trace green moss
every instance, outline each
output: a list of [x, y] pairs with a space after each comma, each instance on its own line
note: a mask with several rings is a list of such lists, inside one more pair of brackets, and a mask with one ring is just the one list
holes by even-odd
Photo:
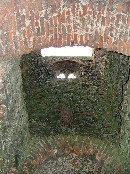
[[[88, 83], [82, 79], [77, 79], [71, 82], [63, 81], [56, 81], [54, 77], [54, 72], [53, 68], [44, 62], [42, 57], [35, 56], [30, 53], [29, 55], [24, 55], [21, 60], [21, 65], [23, 81], [23, 85], [25, 94], [25, 99], [29, 116], [29, 129], [31, 134], [37, 136], [64, 134], [79, 135], [87, 135], [85, 134], [93, 135], [97, 137], [116, 137], [120, 130], [120, 125], [121, 121], [120, 116], [120, 108], [122, 100], [123, 94], [123, 84], [126, 83], [128, 76], [128, 62], [127, 57], [113, 52], [108, 52], [106, 55], [106, 62], [104, 79], [95, 83]], [[72, 120], [70, 120], [71, 124], [69, 126], [63, 125], [61, 119], [62, 111], [64, 117], [64, 110], [61, 109], [62, 105], [64, 105], [65, 109], [72, 113]]]

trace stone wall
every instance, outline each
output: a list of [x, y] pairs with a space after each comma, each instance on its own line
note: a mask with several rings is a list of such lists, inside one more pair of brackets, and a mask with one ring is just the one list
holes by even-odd
[[[99, 114], [99, 124], [102, 124], [104, 118], [104, 123], [105, 127], [108, 123], [115, 129], [112, 129], [110, 135], [105, 136], [105, 131], [100, 127], [99, 129], [100, 133], [100, 137], [97, 135], [98, 133], [97, 129], [98, 123], [96, 123], [88, 133], [85, 132], [89, 126], [84, 127], [84, 131], [79, 131], [79, 135], [74, 131], [67, 133], [68, 138], [71, 134], [72, 138], [76, 135], [81, 138], [79, 144], [83, 142], [86, 143], [90, 143], [90, 147], [101, 148], [99, 153], [104, 154], [108, 153], [104, 159], [104, 163], [107, 163], [108, 158], [111, 157], [111, 160], [114, 165], [113, 167], [111, 166], [112, 173], [117, 173], [121, 174], [121, 171], [117, 172], [116, 166], [119, 169], [116, 164], [120, 164], [123, 174], [129, 174], [130, 171], [129, 168], [130, 163], [129, 158], [130, 149], [129, 140], [130, 133], [129, 122], [129, 85], [128, 81], [129, 75], [129, 57], [121, 54], [111, 52], [107, 52], [105, 56], [100, 58], [96, 57], [95, 58], [96, 63], [101, 63], [100, 67], [101, 67], [103, 59], [105, 59], [104, 75], [103, 84], [98, 86], [100, 90], [100, 96], [98, 99], [98, 105], [101, 99], [102, 108], [106, 111]], [[41, 55], [35, 55], [33, 51], [32, 53], [22, 56], [22, 61], [23, 66], [21, 66], [22, 70], [24, 88], [26, 95], [27, 110], [29, 115], [29, 122], [33, 121], [30, 125], [30, 131], [32, 128], [34, 137], [41, 135], [40, 136], [42, 142], [38, 144], [38, 140], [34, 138], [34, 142], [29, 146], [30, 150], [29, 149], [28, 154], [27, 162], [25, 162], [25, 169], [30, 171], [32, 167], [33, 173], [36, 169], [36, 173], [44, 171], [44, 166], [47, 156], [48, 163], [51, 163], [48, 159], [49, 155], [56, 149], [52, 144], [52, 150], [44, 151], [44, 144], [48, 149], [51, 146], [48, 142], [44, 141], [45, 136], [51, 135], [55, 140], [54, 143], [59, 143], [60, 139], [65, 137], [64, 132], [60, 128], [60, 124], [58, 125], [56, 109], [53, 105], [52, 99], [53, 97], [53, 93], [56, 89], [60, 93], [60, 88], [57, 89], [57, 85], [53, 91], [53, 84], [49, 85], [47, 89], [45, 87], [45, 80], [50, 81], [52, 80], [48, 80], [45, 74], [45, 70], [48, 70], [46, 73], [48, 74], [49, 68], [45, 67], [45, 65], [42, 61]], [[44, 130], [44, 122], [42, 119], [46, 117], [50, 122]], [[67, 98], [67, 103], [69, 103], [69, 99], [72, 94], [72, 87]], [[119, 129], [115, 137], [114, 135], [114, 131], [118, 124]], [[96, 98], [90, 97], [94, 99], [89, 102], [94, 104], [92, 106], [93, 110], [97, 105], [92, 102]], [[79, 116], [78, 124], [79, 128], [81, 122], [83, 118]], [[60, 131], [60, 133], [56, 133], [53, 131], [57, 130], [56, 125]], [[95, 114], [101, 109], [101, 107], [97, 107]], [[98, 172], [102, 168], [99, 163], [98, 165]], [[46, 109], [50, 111], [52, 110], [51, 114], [46, 113]], [[78, 105], [82, 104], [82, 101], [80, 97]], [[94, 84], [89, 91], [93, 92]], [[52, 132], [46, 129], [54, 128]], [[52, 161], [52, 165], [55, 165], [56, 161]], [[90, 105], [87, 103], [87, 107], [83, 105], [85, 109]], [[87, 136], [89, 140], [83, 140]], [[45, 103], [47, 104], [47, 108], [44, 107]], [[93, 136], [94, 137], [89, 137], [89, 133]], [[80, 91], [84, 92], [80, 86]], [[35, 152], [33, 149], [35, 143]], [[78, 91], [77, 85], [75, 90]], [[50, 165], [50, 170], [54, 170], [51, 167]], [[57, 59], [53, 57], [51, 60]], [[106, 137], [108, 141], [104, 141]], [[61, 95], [63, 97], [63, 90]], [[87, 92], [86, 90], [84, 96], [85, 96]], [[107, 132], [108, 135], [110, 127]], [[125, 96], [123, 97], [124, 92], [125, 92]], [[53, 101], [57, 104], [56, 100]], [[83, 107], [80, 111], [81, 114]], [[45, 61], [49, 61], [49, 58]], [[48, 94], [46, 99], [46, 93]], [[54, 132], [55, 136], [52, 136]], [[121, 110], [121, 105], [122, 107], [122, 113]], [[58, 134], [58, 139], [56, 138]], [[105, 166], [103, 168], [108, 168]], [[96, 66], [99, 67], [99, 64]]]
[[[74, 71], [71, 66], [69, 67], [70, 64], [76, 62], [73, 57], [68, 57], [63, 60], [63, 58], [57, 57], [48, 57], [44, 58], [40, 55], [33, 52], [29, 54], [21, 56], [21, 65], [24, 91], [26, 95], [25, 94], [25, 99], [27, 108], [30, 133], [34, 136], [45, 136], [61, 134], [82, 135], [92, 135], [96, 137], [105, 138], [111, 138], [115, 140], [115, 142], [120, 130], [120, 124], [121, 120], [119, 115], [123, 95], [122, 86], [127, 81], [128, 77], [129, 70], [128, 61], [128, 57], [121, 54], [110, 52], [106, 52], [104, 56], [99, 58], [95, 56], [93, 61], [88, 61], [83, 58], [75, 57], [75, 60], [81, 60], [78, 69]], [[67, 80], [57, 80], [56, 74], [61, 72], [68, 73], [72, 72], [77, 73], [77, 79], [69, 81]], [[64, 69], [61, 68], [61, 63], [60, 66], [61, 70], [56, 69], [56, 62], [62, 62], [62, 60]], [[67, 58], [70, 62], [64, 62]], [[104, 70], [104, 72], [99, 72]], [[72, 62], [69, 60], [73, 60]]]
[[12, 170], [13, 172], [13, 168], [17, 170], [19, 170], [19, 166], [22, 165], [23, 157], [23, 152], [28, 141], [28, 130], [27, 117], [26, 110], [23, 98], [22, 86], [21, 73], [19, 65], [19, 58], [15, 59], [12, 58], [11, 60], [6, 60], [0, 63], [0, 116], [0, 133], [2, 146], [1, 147], [1, 152], [2, 156], [0, 158], [0, 166], [1, 164], [0, 173], [3, 174], [7, 174]]
[[122, 104], [122, 109], [121, 114], [122, 118], [121, 135], [120, 143], [121, 147], [122, 157], [122, 164], [126, 164], [122, 166], [125, 168], [123, 169], [127, 172], [125, 173], [129, 173], [130, 171], [130, 78], [126, 86], [126, 89], [124, 94], [124, 98]]
[[[39, 158], [43, 158], [46, 153], [43, 153], [44, 148], [42, 142], [41, 144], [37, 143], [37, 139], [35, 139], [33, 143], [31, 139], [29, 141], [33, 144], [28, 144], [29, 134], [28, 133], [28, 120], [27, 122], [28, 117], [26, 112], [26, 108], [24, 102], [24, 95], [22, 89], [22, 82], [20, 66], [20, 58], [12, 58], [9, 60], [5, 60], [0, 63], [0, 122], [0, 133], [2, 142], [1, 151], [2, 155], [0, 158], [1, 170], [0, 168], [2, 174], [7, 174], [12, 171], [18, 170], [17, 174], [18, 173], [23, 173], [21, 167], [24, 166], [24, 170], [31, 170], [27, 168], [35, 167], [33, 171], [37, 170], [37, 162], [39, 166]], [[129, 164], [130, 166], [129, 155], [130, 151], [129, 138], [130, 133], [129, 126], [129, 84], [128, 82], [127, 91], [124, 87], [125, 93], [124, 101], [122, 105], [122, 127], [120, 140], [121, 149], [118, 145], [116, 148], [110, 145], [109, 142], [103, 142], [99, 139], [95, 139], [93, 138], [92, 142], [90, 137], [89, 141], [85, 140], [81, 138], [80, 141], [84, 141], [84, 143], [89, 142], [91, 148], [96, 145], [102, 149], [97, 153], [102, 155], [98, 158], [97, 155], [95, 160], [99, 160], [98, 166], [100, 169], [100, 159], [105, 159], [105, 163], [112, 164], [112, 171], [116, 173], [117, 169], [119, 174], [120, 174], [120, 168], [117, 164], [118, 162], [121, 166], [121, 170], [123, 170], [123, 174], [129, 174]], [[125, 65], [123, 70], [127, 76], [127, 74], [124, 70], [129, 70], [125, 68], [126, 64], [121, 61], [125, 60], [121, 54], [120, 61]], [[33, 152], [32, 150], [35, 143], [36, 145], [36, 150]], [[127, 83], [127, 77], [126, 75], [123, 83]], [[55, 141], [59, 143], [60, 138]], [[119, 57], [119, 54], [116, 58], [116, 61]], [[30, 164], [30, 156], [32, 161]], [[47, 144], [48, 149], [49, 148], [49, 144]], [[43, 157], [39, 154], [42, 153]], [[110, 58], [113, 56], [110, 54]], [[107, 154], [105, 157], [104, 153]], [[43, 171], [42, 167], [40, 170]], [[88, 160], [90, 157], [88, 155]], [[116, 143], [119, 145], [119, 142]], [[120, 154], [117, 152], [120, 151]], [[95, 153], [95, 149], [93, 152]]]
[[0, 36], [1, 34], [0, 43], [0, 57], [8, 57], [10, 58], [12, 54], [14, 58], [18, 56], [16, 55], [21, 55], [35, 49], [40, 48], [51, 46], [55, 46], [57, 47], [71, 45], [71, 41], [74, 41], [74, 44], [86, 45], [97, 48], [106, 48], [109, 50], [113, 50], [122, 53], [126, 55], [130, 55], [130, 44], [129, 40], [130, 34], [129, 32], [130, 28], [130, 21], [129, 16], [130, 8], [130, 4], [129, 0], [114, 0], [100, 1], [96, 0], [92, 1], [88, 0], [56, 0], [58, 1], [50, 0], [30, 0], [26, 1], [20, 0], [1, 0], [0, 5]]

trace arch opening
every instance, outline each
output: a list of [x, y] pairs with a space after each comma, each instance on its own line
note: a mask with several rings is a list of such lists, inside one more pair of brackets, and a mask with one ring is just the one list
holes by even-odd
[[[66, 134], [72, 134], [93, 135], [97, 137], [101, 137], [108, 138], [116, 137], [120, 131], [120, 125], [121, 121], [119, 112], [122, 100], [123, 95], [122, 86], [124, 85], [125, 81], [128, 76], [128, 63], [127, 56], [112, 52], [108, 52], [103, 49], [95, 49], [93, 57], [63, 56], [57, 54], [53, 56], [49, 56], [44, 54], [44, 57], [40, 55], [42, 54], [31, 52], [27, 61], [26, 56], [22, 58], [22, 64], [21, 68], [24, 69], [24, 66], [28, 68], [23, 72], [23, 85], [26, 95], [26, 102], [29, 115], [30, 133], [37, 136], [52, 135], [56, 135], [61, 133]], [[48, 53], [50, 54], [49, 48]], [[117, 58], [120, 57], [120, 60]], [[69, 120], [69, 123], [66, 122]]]
[[[97, 144], [97, 148], [101, 146], [99, 142], [102, 142], [102, 147], [104, 150], [104, 145], [110, 148], [112, 144], [114, 149], [118, 151], [117, 156], [109, 155], [118, 163], [122, 157], [118, 152], [119, 148], [124, 156], [123, 160], [120, 164], [126, 167], [129, 162], [128, 157], [126, 161], [127, 153], [118, 146], [120, 145], [126, 148], [127, 143], [123, 146], [123, 141], [125, 143], [127, 134], [126, 130], [128, 130], [126, 120], [126, 116], [128, 121], [129, 114], [121, 115], [122, 100], [126, 109], [126, 101], [123, 100], [129, 75], [129, 57], [116, 53], [100, 49], [94, 50], [94, 55], [93, 59], [86, 57], [52, 57], [42, 57], [40, 52], [31, 52], [30, 54], [21, 56], [21, 60], [17, 59], [8, 61], [3, 64], [3, 71], [6, 72], [6, 68], [10, 67], [9, 71], [7, 71], [7, 76], [4, 80], [4, 84], [5, 88], [2, 93], [6, 92], [8, 101], [6, 101], [9, 107], [9, 111], [5, 113], [5, 118], [1, 122], [3, 131], [5, 131], [5, 126], [7, 122], [7, 118], [11, 118], [10, 125], [16, 133], [9, 139], [13, 142], [14, 136], [19, 138], [19, 144], [15, 143], [15, 148], [10, 148], [12, 157], [11, 161], [5, 160], [7, 166], [11, 162], [15, 161], [14, 168], [20, 170], [21, 165], [32, 166], [32, 170], [37, 169], [32, 165], [38, 163], [39, 159], [32, 161], [32, 156], [30, 157], [32, 145], [36, 145], [34, 154], [40, 153], [37, 149], [37, 147], [41, 147], [41, 143], [47, 141], [43, 138], [49, 139], [50, 136], [58, 143], [64, 137], [66, 143], [66, 138], [73, 137], [75, 142], [79, 143], [82, 142], [89, 142], [91, 147], [95, 143]], [[61, 73], [66, 75], [67, 79], [64, 80], [57, 80], [57, 75]], [[52, 151], [56, 152], [56, 150], [62, 148], [57, 145], [51, 145]], [[68, 79], [69, 74], [74, 74], [77, 79]], [[68, 144], [63, 144], [74, 150], [69, 139]], [[29, 143], [27, 141], [27, 136], [28, 128], [30, 133], [29, 138]], [[18, 120], [21, 120], [18, 133], [17, 135], [18, 125], [17, 127]], [[23, 150], [25, 143], [28, 143], [24, 152], [23, 154]], [[41, 166], [41, 172], [44, 167], [44, 161], [42, 167]], [[125, 138], [120, 142], [120, 137]], [[49, 148], [48, 151], [43, 154], [49, 154]], [[13, 90], [9, 91], [11, 85]], [[127, 93], [126, 100], [129, 93], [129, 90]], [[123, 111], [124, 114], [127, 110], [128, 108]], [[2, 167], [3, 171], [8, 171]], [[21, 89], [23, 85], [23, 94]], [[15, 120], [16, 124], [11, 121]], [[93, 153], [97, 153], [95, 149]], [[6, 118], [6, 113], [9, 114]], [[12, 116], [12, 109], [14, 113]], [[98, 158], [96, 155], [95, 160]], [[28, 113], [28, 118], [26, 114], [26, 113]], [[33, 171], [29, 173], [35, 173]], [[27, 155], [27, 150], [29, 154]], [[118, 157], [120, 158], [118, 162]], [[9, 137], [8, 132], [7, 135]]]
[[[121, 133], [122, 119], [120, 113], [125, 87], [127, 83], [129, 75], [129, 58], [121, 54], [107, 51], [103, 49], [95, 49], [93, 58], [84, 57], [66, 56], [65, 57], [59, 56], [48, 56], [42, 57], [40, 53], [33, 52], [28, 55], [24, 55], [21, 59], [21, 66], [23, 82], [23, 87], [25, 94], [25, 100], [29, 117], [28, 121], [29, 123], [29, 129], [30, 133], [33, 138], [37, 137], [41, 140], [46, 136], [47, 138], [52, 137], [57, 140], [57, 136], [67, 137], [71, 136], [80, 138], [87, 137], [92, 141], [91, 138], [93, 137], [98, 146], [98, 140], [103, 141], [109, 140], [113, 145], [116, 144], [119, 139]], [[45, 163], [43, 162], [40, 169], [36, 169], [36, 172], [45, 169]], [[57, 145], [54, 150], [56, 157], [58, 152]], [[57, 167], [56, 171], [60, 170]], [[48, 166], [47, 162], [46, 166]]]

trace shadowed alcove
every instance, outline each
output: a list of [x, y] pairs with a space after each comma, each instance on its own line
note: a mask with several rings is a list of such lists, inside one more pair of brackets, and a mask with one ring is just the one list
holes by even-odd
[[[105, 172], [109, 172], [114, 170], [118, 160], [119, 160], [115, 154], [116, 161], [113, 157], [111, 157], [112, 163], [108, 164], [104, 162], [108, 155], [113, 156], [112, 152], [110, 149], [108, 154], [104, 153], [103, 152], [104, 158], [100, 157], [103, 163], [100, 167], [97, 155], [97, 150], [100, 145], [107, 151], [110, 146], [118, 151], [120, 147], [120, 136], [122, 123], [121, 112], [121, 107], [123, 100], [123, 96], [129, 77], [129, 57], [115, 52], [108, 52], [104, 49], [94, 49], [94, 55], [90, 57], [59, 57], [53, 56], [47, 57], [42, 57], [39, 51], [35, 51], [21, 57], [21, 64], [20, 62], [26, 107], [28, 115], [29, 129], [30, 134], [34, 142], [37, 141], [46, 146], [48, 150], [43, 152], [43, 157], [41, 157], [40, 166], [41, 166], [39, 170], [33, 163], [33, 159], [30, 165], [35, 167], [35, 171], [33, 167], [33, 172], [44, 173], [51, 171], [54, 173], [59, 171], [60, 173], [68, 172], [72, 173], [84, 171], [91, 172], [97, 171], [95, 165], [101, 168], [97, 170], [102, 173]], [[64, 168], [70, 160], [72, 164], [74, 161], [78, 161], [80, 165], [73, 164], [72, 167]], [[61, 170], [59, 158], [64, 164]], [[91, 155], [86, 156], [87, 150]], [[118, 173], [122, 172], [118, 166]], [[36, 164], [37, 166], [39, 163], [38, 158]], [[49, 149], [51, 149], [52, 154], [49, 153]], [[83, 166], [87, 166], [85, 170]], [[85, 147], [82, 150], [81, 146]], [[66, 163], [64, 160], [66, 157]], [[92, 164], [89, 163], [91, 160]]]

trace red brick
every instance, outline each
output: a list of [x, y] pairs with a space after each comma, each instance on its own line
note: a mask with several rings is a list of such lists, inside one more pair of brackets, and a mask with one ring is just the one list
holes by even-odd
[[120, 52], [121, 53], [123, 49], [123, 45], [121, 40], [119, 40], [118, 43], [118, 48], [117, 46], [118, 52]]
[[41, 35], [41, 29], [42, 28], [38, 27], [36, 29], [36, 35], [39, 36]]
[[106, 28], [104, 34], [104, 42], [107, 42], [109, 31], [110, 33], [110, 29], [108, 28]]
[[127, 50], [127, 43], [126, 41], [123, 45], [123, 49], [126, 50]]
[[66, 46], [67, 44], [66, 38], [66, 34], [64, 34], [63, 37], [63, 46]]
[[36, 21], [35, 24], [36, 27], [40, 26], [39, 25], [39, 21]]
[[101, 11], [101, 12], [103, 16], [106, 12], [106, 9], [103, 7]]
[[99, 12], [97, 16], [97, 20], [100, 21], [101, 19], [101, 12]]
[[102, 17], [101, 24], [103, 26], [105, 26], [105, 17]]
[[[43, 37], [42, 35], [42, 39], [41, 37], [43, 47], [45, 47], [46, 43], [46, 39], [45, 34]], [[35, 38], [34, 37], [34, 39], [35, 39]], [[35, 42], [34, 41], [34, 43], [35, 43]]]
[[90, 4], [88, 6], [89, 9], [93, 10], [93, 6], [94, 5]]
[[89, 46], [90, 44], [89, 45], [89, 40], [86, 40], [84, 37], [84, 46]]
[[20, 40], [20, 51], [21, 53], [24, 48], [24, 44], [23, 40]]
[[130, 20], [128, 20], [127, 23], [128, 27], [130, 27]]
[[112, 48], [113, 39], [114, 38], [110, 37], [108, 39], [108, 48], [112, 49], [110, 48]]
[[128, 47], [126, 54], [127, 55], [129, 55], [130, 57], [130, 49]]
[[68, 25], [67, 28], [67, 33], [70, 34], [72, 33], [72, 29], [71, 25]]
[[28, 8], [26, 8], [25, 12], [26, 10], [26, 18], [29, 18], [30, 16], [30, 12]]
[[84, 36], [82, 35], [80, 35], [80, 44], [83, 45], [84, 41]]
[[88, 6], [86, 5], [84, 6], [83, 7], [83, 15], [86, 15], [88, 11]]
[[39, 12], [37, 11], [36, 10], [34, 14], [35, 16], [35, 20], [39, 20]]
[[78, 42], [78, 35], [76, 34], [74, 34], [74, 44], [77, 44]]
[[58, 20], [57, 16], [53, 16], [53, 22], [54, 26], [57, 26], [58, 24]]
[[61, 13], [58, 13], [58, 23], [60, 24], [62, 20], [62, 18]]
[[61, 24], [58, 24], [58, 33], [60, 34], [62, 32], [61, 28]]
[[103, 48], [103, 36], [100, 36], [100, 43], [99, 44], [100, 48]]
[[16, 23], [14, 15], [12, 18], [12, 26], [11, 24], [13, 32], [15, 35], [16, 33]]
[[45, 34], [47, 38], [49, 35], [49, 26], [48, 22], [45, 22]]
[[88, 11], [88, 14], [91, 15], [92, 15], [92, 11]]
[[102, 9], [103, 8], [101, 3], [99, 1], [98, 6], [98, 11], [101, 11]]
[[86, 30], [86, 33], [84, 35], [84, 39], [87, 40], [89, 39], [89, 34]]
[[52, 3], [51, 2], [52, 12], [55, 13], [56, 13], [56, 8], [57, 10], [56, 5], [56, 1], [51, 1]]
[[[51, 18], [50, 17], [49, 24], [49, 33], [50, 35], [53, 34], [53, 27], [54, 27], [53, 23], [53, 19]], [[44, 33], [43, 32], [43, 34], [44, 34]]]
[[109, 27], [110, 21], [110, 14], [107, 14], [105, 23], [107, 27], [108, 25]]
[[15, 5], [15, 1], [11, 1], [10, 4], [11, 10], [14, 10]]
[[66, 15], [65, 16], [65, 11], [63, 11], [61, 17], [61, 22], [64, 23], [65, 23]]
[[26, 38], [23, 39], [24, 43], [24, 49], [26, 49], [27, 50], [29, 46], [28, 41], [28, 39]]
[[71, 34], [67, 34], [67, 45], [70, 46], [71, 44]]
[[79, 11], [79, 17], [83, 17], [83, 15], [82, 11]]
[[71, 16], [67, 16], [66, 19], [66, 23], [72, 24], [71, 23]]
[[58, 41], [58, 46], [62, 47], [60, 46], [62, 46], [62, 41], [63, 37], [62, 34], [59, 34]]
[[[91, 1], [88, 5], [84, 5], [79, 8], [79, 4], [73, 1], [69, 9], [68, 6], [69, 3], [65, 4], [65, 8], [60, 8], [61, 0], [54, 1], [56, 2], [47, 1], [47, 3], [51, 2], [54, 9], [49, 14], [45, 6], [42, 5], [42, 0], [32, 3], [32, 0], [29, 0], [28, 3], [20, 1], [18, 8], [17, 4], [12, 1], [5, 8], [4, 6], [0, 7], [0, 19], [1, 23], [0, 26], [2, 30], [2, 38], [1, 36], [3, 46], [2, 51], [0, 57], [5, 56], [5, 54], [11, 55], [13, 52], [17, 54], [21, 53], [31, 50], [27, 48], [27, 44], [30, 47], [31, 37], [38, 38], [40, 39], [36, 39], [35, 47], [40, 47], [41, 44], [43, 44], [43, 39], [42, 42], [40, 38], [44, 36], [46, 40], [44, 45], [50, 45], [50, 39], [54, 32], [55, 34], [55, 44], [58, 45], [60, 41], [58, 34], [63, 34], [63, 41], [64, 45], [67, 45], [66, 40], [66, 33], [70, 34], [72, 40], [72, 32], [74, 39], [75, 43], [81, 42], [80, 43], [92, 46], [92, 45], [96, 46], [101, 47], [105, 46], [114, 50], [115, 49], [126, 54], [129, 54], [129, 47], [130, 47], [128, 39], [129, 39], [128, 31], [128, 27], [130, 27], [130, 21], [127, 14], [128, 14], [130, 7], [128, 0], [124, 0], [123, 3], [118, 3], [113, 7], [113, 0], [109, 0], [108, 5], [106, 4], [108, 11], [105, 11], [106, 7], [103, 7], [102, 3], [99, 2], [98, 11], [93, 11], [93, 4]], [[71, 22], [70, 15], [71, 13], [78, 18], [81, 22], [82, 29], [85, 34], [82, 36], [76, 34], [79, 33], [78, 25], [74, 24], [74, 20]], [[20, 34], [20, 43], [18, 39], [17, 44], [20, 48], [16, 49], [18, 50], [13, 51], [12, 46], [13, 41], [13, 37], [16, 36], [17, 30]], [[113, 47], [113, 43], [111, 45], [111, 37], [113, 42], [119, 40], [118, 36], [121, 36], [121, 30], [118, 29], [123, 26], [126, 30], [126, 31], [122, 38], [122, 42], [118, 41]], [[98, 26], [92, 26], [82, 23], [82, 16], [86, 21], [88, 18], [84, 16], [86, 15], [91, 17], [91, 25], [96, 24]], [[27, 27], [25, 24], [26, 19], [30, 19], [31, 23]], [[10, 47], [9, 53], [5, 53], [9, 51], [7, 51], [6, 43], [9, 43]], [[45, 10], [45, 15], [42, 17], [40, 10]], [[54, 30], [54, 26], [57, 26], [57, 34]], [[24, 45], [22, 39], [24, 39], [26, 46], [26, 51]], [[19, 13], [24, 9], [26, 14]], [[65, 28], [62, 32], [62, 22]], [[9, 33], [4, 38], [4, 32]], [[57, 13], [55, 17], [53, 14], [54, 10]], [[90, 15], [95, 14], [95, 19]], [[103, 26], [104, 32], [105, 33], [101, 33]], [[99, 29], [98, 22], [101, 24]], [[14, 14], [14, 10], [16, 11], [16, 15]], [[104, 13], [107, 15], [105, 19]], [[52, 23], [54, 18], [54, 24]], [[103, 36], [99, 36], [100, 33]], [[67, 25], [69, 21], [69, 26]], [[109, 25], [112, 24], [112, 27]]]
[[30, 40], [31, 34], [31, 30], [29, 25], [26, 29], [27, 33], [26, 31], [29, 41]]
[[13, 41], [13, 34], [10, 30], [9, 35], [9, 42], [12, 43]]
[[49, 39], [49, 45], [52, 46], [53, 44], [53, 39], [52, 35]]
[[35, 49], [36, 43], [36, 38], [34, 36], [33, 41], [33, 46]]
[[59, 8], [61, 3], [61, 0], [56, 0], [56, 4], [57, 8]]
[[130, 3], [128, 3], [128, 11], [130, 14]]
[[24, 29], [21, 34], [22, 34], [22, 37], [25, 38], [27, 33], [26, 34], [26, 30]]
[[119, 13], [116, 17], [116, 27], [119, 28], [119, 25], [121, 24], [119, 24], [122, 19], [120, 14]]
[[70, 11], [68, 11], [70, 10], [66, 11], [66, 15], [70, 15]]
[[121, 47], [123, 46], [123, 43], [121, 39], [119, 39], [118, 42], [118, 46]]
[[35, 22], [34, 17], [35, 19], [34, 13], [35, 12], [31, 11], [30, 14], [31, 25], [34, 26], [35, 26], [34, 20]]
[[117, 9], [118, 13], [121, 13], [122, 11], [122, 5], [120, 4], [119, 3]]
[[21, 18], [21, 25], [24, 27], [26, 27], [25, 20], [25, 15], [22, 15]]
[[75, 2], [73, 0], [72, 7], [72, 14], [75, 15]]
[[55, 40], [57, 40], [58, 33], [57, 32], [57, 27], [54, 27], [53, 31], [54, 39]]

